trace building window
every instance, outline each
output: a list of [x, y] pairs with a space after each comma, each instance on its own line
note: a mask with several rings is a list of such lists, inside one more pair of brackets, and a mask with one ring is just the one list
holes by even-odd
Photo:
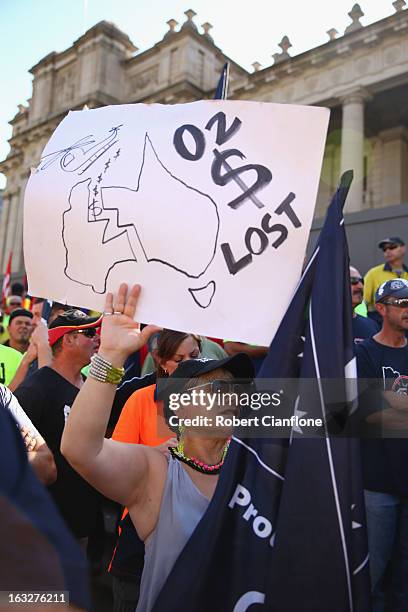
[[203, 88], [204, 86], [204, 75], [205, 59], [205, 55], [203, 51], [199, 50], [198, 51], [198, 52], [197, 74], [199, 78], [200, 87]]
[[169, 83], [170, 83], [174, 82], [176, 76], [177, 70], [178, 52], [178, 48], [174, 48], [173, 50], [172, 48], [170, 55], [169, 76]]

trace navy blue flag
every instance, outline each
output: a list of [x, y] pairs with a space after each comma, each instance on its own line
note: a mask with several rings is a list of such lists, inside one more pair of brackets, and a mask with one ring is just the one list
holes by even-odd
[[227, 99], [228, 84], [229, 78], [229, 63], [227, 62], [224, 66], [215, 92], [214, 99], [218, 99], [225, 100]]
[[53, 301], [51, 300], [46, 299], [43, 303], [42, 313], [42, 317], [46, 322], [48, 325], [50, 314], [51, 316], [52, 305], [53, 307]]
[[[358, 441], [347, 437], [333, 437], [329, 432], [326, 391], [327, 379], [334, 379], [344, 396], [344, 404], [349, 408], [352, 398], [346, 380], [355, 370], [352, 343], [348, 248], [345, 235], [342, 212], [352, 178], [352, 172], [346, 172], [333, 198], [316, 248], [304, 272], [290, 305], [275, 336], [259, 376], [268, 379], [296, 378], [299, 382], [298, 396], [292, 413], [321, 418], [324, 425], [321, 437], [305, 438], [301, 430], [293, 431], [290, 439], [242, 439], [234, 434], [214, 495], [206, 512], [175, 564], [153, 608], [153, 612], [177, 612], [182, 609], [197, 612], [367, 612], [370, 608], [367, 543]], [[313, 379], [315, 392], [301, 385], [305, 379]]]
[[[4, 592], [9, 591], [68, 591], [70, 602], [85, 610], [90, 609], [90, 599], [86, 558], [78, 544], [66, 526], [56, 507], [52, 498], [36, 477], [28, 463], [26, 449], [16, 423], [7, 409], [12, 397], [11, 392], [0, 384], [0, 462], [3, 468], [0, 472], [0, 534], [1, 538], [0, 569], [0, 590]], [[42, 608], [47, 609], [47, 603]]]

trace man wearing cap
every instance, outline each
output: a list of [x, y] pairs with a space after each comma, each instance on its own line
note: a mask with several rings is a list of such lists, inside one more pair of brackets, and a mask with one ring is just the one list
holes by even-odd
[[9, 339], [4, 344], [4, 345], [12, 348], [24, 354], [28, 349], [30, 337], [33, 329], [32, 322], [33, 324], [33, 314], [27, 310], [22, 308], [18, 308], [13, 310], [9, 317], [8, 328]]
[[405, 242], [400, 238], [395, 236], [382, 239], [378, 244], [378, 248], [382, 250], [384, 254], [385, 263], [370, 269], [366, 274], [364, 280], [364, 299], [368, 308], [369, 314], [381, 324], [381, 318], [377, 315], [375, 307], [375, 293], [378, 288], [383, 282], [397, 278], [403, 278], [408, 280], [408, 269], [403, 262], [406, 250]]
[[354, 343], [360, 342], [366, 338], [372, 337], [378, 330], [378, 327], [374, 321], [355, 312], [355, 308], [362, 302], [363, 298], [364, 281], [358, 269], [350, 266], [349, 272], [350, 272], [351, 299], [352, 309], [352, 327]]
[[3, 344], [9, 339], [9, 336], [7, 328], [9, 323], [9, 317], [10, 313], [14, 310], [23, 308], [23, 301], [21, 296], [17, 295], [10, 295], [6, 300], [5, 307], [6, 307], [1, 316], [0, 339], [0, 343]]
[[83, 383], [81, 372], [82, 368], [89, 363], [92, 356], [99, 348], [99, 337], [97, 331], [101, 324], [101, 319], [86, 316], [81, 310], [69, 310], [59, 316], [52, 322], [48, 331], [49, 342], [53, 353], [51, 364], [41, 368], [19, 386], [15, 393], [23, 409], [41, 434], [53, 453], [57, 468], [57, 480], [49, 489], [67, 525], [78, 539], [86, 538], [92, 531], [93, 525], [100, 510], [100, 497], [96, 490], [91, 487], [72, 469], [60, 453], [61, 437], [73, 403]]
[[[364, 480], [373, 603], [374, 612], [384, 611], [385, 599], [390, 599], [392, 612], [408, 611], [408, 412], [408, 348], [406, 334], [408, 327], [408, 282], [404, 279], [394, 279], [382, 283], [375, 293], [376, 309], [382, 320], [381, 330], [372, 337], [356, 345], [358, 372], [360, 383], [367, 389], [360, 399], [359, 410], [365, 433], [362, 440], [363, 476]], [[384, 584], [385, 577], [390, 571], [387, 594]]]

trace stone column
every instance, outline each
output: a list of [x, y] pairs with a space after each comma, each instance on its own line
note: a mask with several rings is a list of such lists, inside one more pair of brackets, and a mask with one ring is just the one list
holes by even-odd
[[345, 211], [352, 212], [362, 210], [363, 206], [363, 165], [364, 143], [364, 103], [368, 96], [367, 92], [360, 88], [342, 96], [342, 127], [341, 150], [341, 173], [349, 169], [354, 170], [354, 179], [346, 202]]
[[3, 264], [6, 265], [7, 263], [10, 251], [13, 251], [12, 272], [16, 271], [16, 266], [14, 258], [14, 252], [15, 240], [17, 229], [18, 205], [19, 205], [20, 191], [18, 188], [13, 194], [10, 194], [9, 207], [10, 205], [9, 212], [8, 221], [6, 229], [6, 236], [4, 252], [3, 257]]
[[0, 221], [0, 274], [4, 274], [7, 263], [7, 259], [8, 255], [5, 253], [6, 241], [11, 200], [12, 196], [9, 192], [3, 195], [3, 206]]
[[17, 210], [16, 225], [13, 248], [13, 271], [22, 273], [24, 269], [23, 240], [23, 224], [24, 202], [24, 195], [27, 182], [25, 180], [18, 195], [18, 200], [16, 203]]
[[402, 126], [398, 126], [380, 132], [379, 136], [383, 143], [382, 166], [382, 205], [384, 206], [400, 204], [408, 202], [408, 131], [406, 127]]

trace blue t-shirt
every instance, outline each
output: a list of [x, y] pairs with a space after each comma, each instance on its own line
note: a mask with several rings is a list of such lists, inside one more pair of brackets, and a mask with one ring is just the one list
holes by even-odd
[[378, 327], [375, 322], [371, 319], [357, 314], [357, 315], [352, 318], [352, 328], [354, 343], [358, 343], [365, 339], [370, 338], [374, 335], [379, 331]]
[[[371, 414], [386, 409], [388, 405], [382, 402], [382, 391], [393, 391], [400, 394], [408, 395], [408, 346], [401, 348], [394, 348], [381, 344], [371, 338], [359, 343], [355, 346], [359, 379], [370, 379], [370, 388], [366, 390], [360, 398], [359, 411], [361, 421], [365, 424], [365, 419]], [[396, 430], [381, 433], [381, 427], [376, 425], [365, 425], [365, 435], [362, 440], [362, 452], [364, 487], [369, 490], [408, 496], [408, 436], [408, 431], [401, 431], [401, 437], [396, 437]], [[365, 436], [373, 436], [370, 440]]]

